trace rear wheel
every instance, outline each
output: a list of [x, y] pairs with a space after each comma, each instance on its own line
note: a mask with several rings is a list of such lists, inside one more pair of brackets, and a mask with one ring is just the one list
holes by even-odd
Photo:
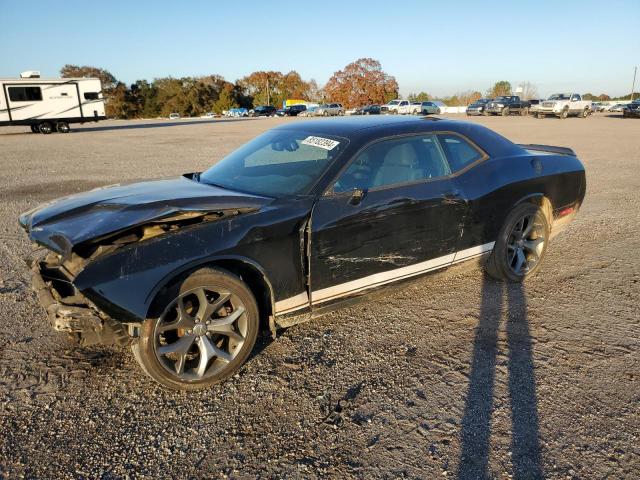
[[51, 134], [53, 130], [53, 125], [49, 122], [43, 122], [38, 125], [39, 132], [43, 134]]
[[527, 116], [529, 112], [529, 109], [525, 107], [526, 108], [522, 108], [520, 113], [522, 117], [523, 116]]
[[56, 125], [56, 130], [61, 133], [69, 133], [70, 129], [69, 124], [66, 122], [58, 122]]
[[208, 387], [233, 375], [247, 359], [255, 343], [259, 326], [258, 308], [253, 294], [240, 279], [223, 270], [205, 268], [196, 271], [183, 280], [170, 287], [162, 300], [166, 307], [158, 318], [144, 320], [138, 341], [132, 345], [134, 355], [145, 372], [157, 382], [168, 388], [179, 390], [194, 390]]
[[500, 232], [486, 265], [487, 272], [493, 277], [500, 280], [512, 282], [519, 282], [536, 273], [546, 252], [549, 235], [549, 223], [541, 208], [536, 205], [528, 203], [519, 205], [509, 214]]

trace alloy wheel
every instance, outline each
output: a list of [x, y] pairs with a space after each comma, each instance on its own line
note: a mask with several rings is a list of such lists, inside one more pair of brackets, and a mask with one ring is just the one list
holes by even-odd
[[155, 349], [156, 356], [161, 365], [171, 374], [187, 381], [201, 380], [221, 372], [239, 354], [248, 332], [248, 323], [245, 306], [239, 297], [225, 290], [206, 287], [200, 287], [184, 293], [174, 300], [157, 321], [154, 329]]
[[512, 271], [517, 275], [525, 275], [534, 268], [539, 261], [544, 250], [545, 242], [545, 228], [543, 224], [536, 219], [537, 214], [528, 214], [516, 221], [507, 241], [507, 247], [506, 251], [507, 259], [507, 263]]

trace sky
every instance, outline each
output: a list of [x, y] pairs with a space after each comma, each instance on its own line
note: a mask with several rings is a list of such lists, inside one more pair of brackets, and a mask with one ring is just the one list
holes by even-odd
[[[364, 1], [187, 1], [88, 1], [0, 0], [0, 77], [16, 77], [24, 70], [40, 70], [43, 77], [56, 77], [64, 64], [90, 65], [108, 69], [117, 79], [129, 84], [139, 79], [219, 74], [232, 82], [256, 70], [298, 71], [305, 80], [314, 79], [322, 86], [334, 72], [361, 57], [373, 57], [381, 62], [383, 70], [397, 78], [401, 94], [423, 91], [438, 97], [468, 90], [485, 91], [497, 81], [506, 79], [514, 86], [526, 80], [536, 86], [542, 97], [561, 90], [618, 96], [630, 93], [634, 67], [640, 65], [640, 0], [578, 1], [547, 0], [529, 1], [374, 0]], [[635, 89], [640, 90], [640, 72]]]

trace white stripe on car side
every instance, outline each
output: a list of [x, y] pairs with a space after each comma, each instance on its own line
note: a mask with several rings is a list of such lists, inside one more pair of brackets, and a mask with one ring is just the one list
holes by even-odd
[[308, 306], [309, 300], [307, 292], [303, 292], [299, 294], [284, 300], [279, 301], [275, 303], [275, 309], [277, 314], [288, 313], [295, 310]]
[[[495, 242], [491, 242], [474, 247], [426, 261], [392, 270], [374, 274], [355, 280], [318, 290], [312, 291], [312, 304], [318, 304], [347, 295], [357, 293], [372, 288], [425, 273], [476, 257], [489, 252], [493, 249]], [[289, 313], [308, 306], [308, 294], [304, 292], [292, 297], [276, 302], [276, 314]]]

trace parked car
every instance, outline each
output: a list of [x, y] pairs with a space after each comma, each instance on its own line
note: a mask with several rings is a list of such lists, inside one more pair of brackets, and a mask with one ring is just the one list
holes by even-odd
[[249, 112], [251, 117], [270, 116], [275, 116], [277, 110], [275, 106], [267, 105], [261, 105], [263, 106], [258, 106]]
[[245, 108], [233, 108], [225, 112], [223, 112], [226, 116], [231, 117], [248, 117], [249, 115], [249, 111]]
[[488, 98], [480, 98], [468, 106], [466, 112], [467, 116], [476, 115], [488, 115], [485, 109], [486, 109], [487, 104], [492, 100]]
[[208, 112], [204, 114], [199, 118], [215, 118], [216, 116], [217, 115], [213, 112]]
[[306, 105], [302, 104], [296, 104], [298, 105], [293, 105], [285, 107], [285, 115], [288, 116], [297, 116], [301, 113], [307, 110], [307, 109]]
[[602, 111], [601, 106], [602, 108], [602, 104], [598, 102], [592, 102], [591, 106], [591, 110], [593, 114], [594, 113]]
[[480, 125], [457, 121], [409, 117], [383, 118], [372, 116], [290, 123], [258, 136], [202, 173], [189, 173], [177, 178], [106, 187], [49, 202], [20, 215], [20, 224], [42, 253], [32, 263], [33, 284], [55, 330], [69, 332], [84, 345], [100, 343], [130, 345], [142, 371], [167, 388], [189, 390], [203, 388], [233, 375], [249, 357], [260, 328], [276, 330], [327, 312], [380, 288], [485, 255], [488, 274], [506, 282], [519, 282], [537, 273], [553, 236], [569, 223], [581, 206], [585, 193], [585, 169], [571, 149], [536, 145], [518, 145]]
[[388, 102], [388, 103], [381, 106], [381, 113], [398, 113], [398, 110], [400, 106], [404, 106], [408, 105], [409, 102], [407, 100], [395, 99], [397, 100], [392, 100]]
[[625, 106], [622, 111], [623, 117], [628, 118], [640, 118], [640, 99], [626, 105]]
[[440, 114], [441, 112], [441, 108], [433, 101], [423, 101], [425, 102], [421, 102], [421, 106], [419, 114], [423, 115], [436, 114]]
[[381, 106], [374, 104], [370, 105], [369, 105], [356, 109], [355, 115], [371, 115], [380, 114], [381, 110]]
[[591, 101], [582, 100], [581, 95], [576, 93], [561, 93], [551, 95], [548, 99], [542, 102], [536, 112], [536, 118], [542, 118], [547, 115], [553, 115], [559, 118], [563, 119], [569, 116], [577, 116], [585, 118], [591, 113]]
[[311, 106], [313, 107], [309, 107], [304, 111], [298, 114], [298, 116], [310, 117], [315, 116], [317, 115], [317, 111], [318, 107], [316, 106]]
[[168, 118], [172, 120], [179, 119], [180, 119], [180, 114], [178, 113], [170, 113]]
[[331, 116], [344, 115], [344, 110], [343, 106], [339, 103], [329, 103], [331, 104], [320, 105], [316, 111], [316, 114], [322, 116]]
[[609, 108], [610, 113], [611, 112], [623, 112], [623, 110], [626, 105], [627, 104], [618, 103], [613, 105]]
[[529, 114], [531, 114], [535, 115], [535, 114], [540, 107], [540, 104], [545, 100], [543, 99], [530, 99], [529, 101], [528, 99], [529, 105]]
[[527, 115], [529, 111], [529, 102], [521, 100], [519, 96], [499, 96], [487, 103], [485, 109], [486, 113], [490, 115], [498, 115], [507, 116], [514, 113], [517, 113], [523, 116]]
[[403, 101], [398, 105], [397, 113], [402, 114], [417, 114], [421, 113], [422, 109], [422, 102], [414, 101]]

